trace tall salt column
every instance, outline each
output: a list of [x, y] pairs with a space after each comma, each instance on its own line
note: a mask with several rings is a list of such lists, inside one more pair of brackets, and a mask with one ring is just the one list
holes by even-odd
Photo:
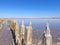
[[24, 40], [25, 30], [24, 21], [22, 21], [21, 32], [21, 45], [24, 45]]
[[45, 35], [46, 41], [46, 45], [52, 45], [52, 36], [50, 32], [49, 23], [47, 21], [46, 30]]
[[27, 45], [32, 45], [32, 23], [30, 21], [30, 24], [27, 28]]
[[13, 25], [12, 20], [8, 20], [8, 30], [12, 33], [13, 41], [13, 45], [16, 45], [15, 36], [14, 28], [12, 27]]
[[20, 28], [18, 23], [16, 23], [18, 22], [14, 20], [14, 27], [15, 31], [16, 41], [17, 45], [21, 45], [20, 36]]

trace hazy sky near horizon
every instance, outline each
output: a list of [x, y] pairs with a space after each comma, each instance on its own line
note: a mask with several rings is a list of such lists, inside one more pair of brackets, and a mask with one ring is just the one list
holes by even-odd
[[60, 0], [0, 0], [0, 18], [20, 18], [18, 17], [23, 18], [29, 17], [28, 18], [32, 17], [36, 18], [35, 17], [37, 18], [42, 17], [60, 17]]

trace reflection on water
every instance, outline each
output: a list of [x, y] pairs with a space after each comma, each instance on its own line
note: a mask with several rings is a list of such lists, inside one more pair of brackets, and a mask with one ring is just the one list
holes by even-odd
[[[46, 28], [46, 21], [42, 21], [38, 20], [40, 21], [37, 21], [33, 20], [35, 21], [32, 20], [33, 33], [33, 43], [38, 43], [41, 39], [42, 34], [43, 32]], [[60, 21], [58, 20], [52, 20], [54, 21], [49, 21], [51, 33], [53, 37], [53, 44], [55, 44], [55, 43], [60, 41], [58, 38], [60, 38]], [[0, 38], [0, 45], [12, 45], [12, 41], [13, 43], [12, 39], [13, 41], [12, 36], [12, 35], [10, 31], [6, 29], [8, 28], [7, 23], [7, 21], [4, 27], [4, 31], [3, 29], [2, 36]], [[29, 21], [26, 21], [25, 19], [25, 24], [26, 26], [29, 25]], [[18, 19], [18, 22], [21, 26], [21, 21], [20, 23]]]

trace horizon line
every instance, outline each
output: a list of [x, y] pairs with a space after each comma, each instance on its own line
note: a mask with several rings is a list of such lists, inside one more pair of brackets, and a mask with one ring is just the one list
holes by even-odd
[[60, 20], [60, 17], [52, 17], [48, 18], [50, 17], [46, 18], [47, 17], [43, 18], [42, 17], [40, 18], [0, 18], [1, 19], [22, 19], [20, 20], [24, 19], [25, 21], [25, 19], [30, 20], [28, 19], [32, 20], [30, 19], [37, 20]]

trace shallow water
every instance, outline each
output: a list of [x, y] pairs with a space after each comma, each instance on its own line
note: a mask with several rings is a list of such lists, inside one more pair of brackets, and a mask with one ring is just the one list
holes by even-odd
[[[33, 43], [37, 44], [37, 42], [38, 44], [41, 39], [42, 33], [43, 35], [44, 30], [46, 30], [46, 21], [42, 20], [31, 20], [30, 21], [32, 21], [33, 33]], [[50, 20], [49, 22], [51, 33], [51, 34], [53, 38], [53, 45], [58, 42], [60, 42], [59, 38], [60, 40], [60, 20]], [[2, 33], [3, 34], [0, 34], [1, 35], [3, 36], [0, 37], [0, 45], [12, 45], [13, 41], [12, 42], [13, 38], [12, 40], [12, 35], [10, 31], [8, 30], [7, 29], [8, 25], [7, 27], [7, 21], [4, 27], [4, 29]], [[28, 26], [29, 25], [29, 19], [28, 22], [26, 19], [25, 22], [25, 26]], [[20, 20], [16, 21], [18, 22], [21, 27], [21, 21]], [[25, 38], [26, 38], [26, 37], [25, 36]]]

